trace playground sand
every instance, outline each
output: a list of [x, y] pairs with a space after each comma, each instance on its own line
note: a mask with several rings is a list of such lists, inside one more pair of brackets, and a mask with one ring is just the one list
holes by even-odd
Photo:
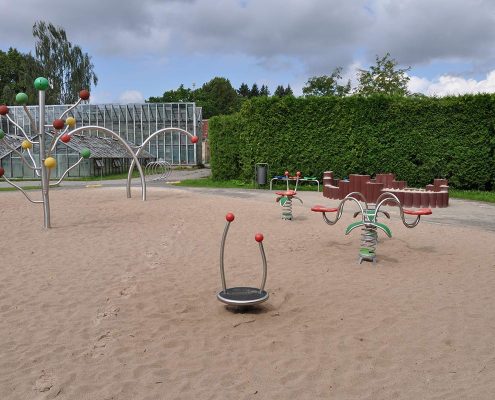
[[[495, 392], [495, 232], [429, 223], [426, 218], [415, 229], [404, 228], [396, 217], [388, 223], [395, 237], [380, 239], [377, 264], [356, 264], [360, 232], [343, 235], [346, 224], [353, 220], [349, 212], [332, 228], [308, 209], [316, 202], [322, 203], [321, 194], [300, 193], [306, 204], [294, 206], [294, 222], [280, 220], [280, 209], [271, 193], [243, 196], [217, 194], [213, 192], [149, 188], [147, 202], [142, 203], [136, 190], [132, 199], [126, 199], [123, 188], [90, 188], [51, 191], [53, 230], [42, 230], [42, 208], [29, 203], [17, 192], [0, 193], [0, 399], [83, 399], [100, 400], [151, 399], [492, 399]], [[225, 261], [228, 286], [258, 284], [261, 279], [261, 262], [254, 234], [259, 231], [265, 234], [270, 299], [257, 309], [245, 312], [230, 311], [215, 298], [220, 286], [218, 263], [220, 240], [228, 210], [236, 214], [227, 239]]]

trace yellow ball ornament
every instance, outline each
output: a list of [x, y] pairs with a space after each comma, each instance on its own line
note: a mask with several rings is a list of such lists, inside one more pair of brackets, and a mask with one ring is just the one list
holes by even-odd
[[45, 167], [51, 169], [55, 167], [57, 163], [56, 162], [55, 158], [51, 157], [49, 157], [45, 159], [44, 163]]
[[65, 122], [69, 127], [74, 127], [76, 124], [76, 119], [73, 117], [68, 117]]
[[27, 150], [27, 149], [31, 149], [32, 147], [32, 143], [27, 140], [24, 140], [21, 144], [22, 149]]

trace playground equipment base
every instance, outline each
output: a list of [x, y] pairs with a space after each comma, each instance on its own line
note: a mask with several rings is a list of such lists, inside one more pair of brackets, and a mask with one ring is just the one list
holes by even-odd
[[259, 304], [269, 299], [269, 294], [264, 290], [260, 290], [259, 288], [245, 287], [233, 287], [220, 292], [217, 295], [218, 300], [228, 305], [241, 306], [246, 306]]

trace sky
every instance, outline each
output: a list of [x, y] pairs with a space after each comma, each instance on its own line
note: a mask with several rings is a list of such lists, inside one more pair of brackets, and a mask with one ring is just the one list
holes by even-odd
[[248, 84], [267, 85], [272, 93], [278, 85], [290, 85], [296, 95], [300, 95], [309, 77], [331, 74], [335, 67], [342, 67], [344, 78], [356, 83], [357, 70], [368, 68], [388, 52], [404, 68], [409, 67], [409, 90], [438, 96], [495, 91], [495, 0], [141, 0], [137, 1], [113, 0], [0, 0], [0, 49], [5, 51], [10, 47], [34, 54], [33, 24], [40, 20], [65, 28], [69, 41], [78, 45], [91, 56], [99, 82], [92, 90], [91, 103], [122, 103], [141, 102], [152, 96], [160, 96], [167, 90], [177, 89], [181, 83], [190, 88], [199, 87], [216, 76], [226, 77], [236, 89], [244, 82]]

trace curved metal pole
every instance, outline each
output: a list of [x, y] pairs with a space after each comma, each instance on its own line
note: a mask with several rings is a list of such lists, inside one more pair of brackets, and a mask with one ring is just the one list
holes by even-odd
[[38, 204], [39, 203], [43, 203], [43, 201], [39, 200], [32, 200], [23, 189], [19, 186], [15, 184], [6, 177], [4, 175], [3, 177], [7, 183], [21, 191], [26, 198], [32, 203]]
[[227, 221], [223, 234], [221, 242], [220, 253], [220, 270], [222, 283], [223, 291], [226, 292], [226, 283], [224, 267], [224, 251], [225, 243], [227, 235], [231, 221]]
[[26, 133], [23, 128], [19, 125], [7, 114], [6, 116], [8, 120], [20, 130], [25, 138], [31, 143], [34, 144], [38, 144], [39, 142], [31, 140]]
[[266, 258], [262, 241], [259, 242], [259, 247], [262, 259], [263, 267], [263, 274], [260, 288], [260, 292], [263, 292], [267, 277], [267, 265]]
[[130, 183], [131, 185], [132, 173], [133, 169], [137, 162], [138, 168], [140, 168], [140, 164], [138, 158], [141, 153], [144, 149], [145, 145], [154, 137], [159, 134], [169, 131], [178, 131], [187, 135], [191, 138], [195, 136], [183, 129], [179, 128], [172, 127], [168, 127], [156, 131], [149, 136], [139, 147], [136, 153], [136, 159], [131, 162], [128, 173], [126, 190], [127, 188], [127, 197], [130, 198], [131, 196]]
[[25, 159], [21, 152], [20, 152], [5, 141], [4, 141], [7, 147], [8, 147], [20, 157], [22, 162], [28, 167], [33, 170], [38, 171], [42, 169], [37, 167], [36, 166], [36, 165], [33, 159], [32, 159], [34, 166], [34, 167], [30, 165], [29, 164]]
[[329, 219], [326, 217], [326, 213], [322, 211], [322, 215], [323, 219], [327, 224], [332, 225], [336, 224], [341, 217], [343, 213], [343, 209], [344, 205], [347, 201], [354, 201], [358, 206], [363, 217], [363, 223], [364, 221], [364, 210], [359, 201], [354, 197], [351, 196], [354, 194], [361, 194], [358, 192], [352, 192], [347, 195], [340, 203], [338, 209], [337, 214], [334, 220], [333, 221]]
[[82, 99], [80, 98], [79, 97], [78, 101], [64, 112], [63, 112], [59, 118], [61, 119], [68, 113], [78, 105], [81, 103]]
[[40, 173], [33, 156], [29, 148], [28, 147], [27, 152], [28, 154], [35, 167], [35, 174], [39, 177], [40, 177]]
[[398, 205], [400, 212], [400, 216], [404, 225], [409, 228], [414, 228], [419, 223], [420, 219], [420, 215], [418, 215], [414, 221], [410, 223], [406, 221], [402, 205], [399, 199], [394, 194], [389, 192], [385, 192], [377, 199], [379, 199], [384, 196], [384, 199], [380, 201], [376, 208], [376, 209], [378, 213], [379, 208], [385, 203], [390, 201], [395, 203]]
[[82, 156], [78, 161], [66, 170], [58, 181], [54, 183], [50, 183], [50, 186], [55, 186], [61, 183], [62, 179], [63, 180], [70, 170], [71, 170], [81, 163], [84, 158]]
[[[134, 153], [129, 145], [116, 133], [106, 128], [98, 126], [83, 126], [75, 129], [68, 133], [69, 137], [75, 134], [87, 130], [94, 130], [109, 134], [121, 142], [124, 146], [133, 159], [131, 165], [137, 165], [138, 170], [140, 174], [141, 183], [142, 189], [142, 200], [145, 201], [146, 199], [146, 185], [143, 171], [141, 166], [137, 157], [139, 153], [139, 150], [135, 155]], [[127, 197], [131, 198], [130, 193], [130, 181], [128, 178], [127, 189], [128, 193]], [[59, 135], [55, 143], [59, 140], [60, 136]]]
[[59, 138], [69, 130], [69, 126], [66, 126], [64, 130], [61, 132], [53, 131], [52, 134], [53, 134], [52, 139], [49, 146], [49, 153], [51, 153], [55, 148]]

